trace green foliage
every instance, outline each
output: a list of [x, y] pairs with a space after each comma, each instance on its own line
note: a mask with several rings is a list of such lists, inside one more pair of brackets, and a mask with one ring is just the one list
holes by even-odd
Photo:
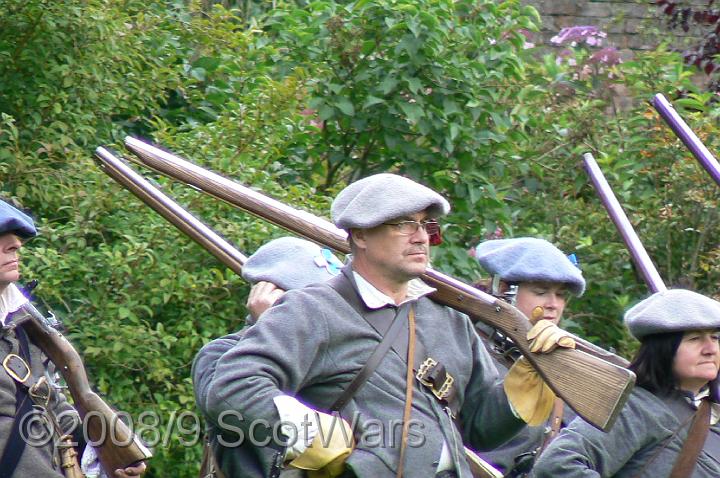
[[515, 234], [542, 235], [568, 252], [576, 250], [589, 285], [586, 296], [572, 305], [567, 327], [603, 345], [617, 347], [628, 357], [636, 347], [625, 331], [620, 319], [624, 310], [648, 294], [647, 286], [635, 268], [620, 235], [610, 221], [582, 166], [582, 152], [592, 152], [667, 285], [689, 287], [713, 296], [717, 279], [717, 241], [710, 238], [717, 227], [717, 208], [720, 191], [648, 104], [654, 94], [662, 92], [687, 91], [689, 100], [678, 101], [705, 111], [705, 115], [693, 115], [698, 132], [712, 124], [717, 114], [708, 104], [709, 96], [695, 94], [690, 72], [684, 67], [679, 56], [660, 48], [656, 51], [638, 54], [635, 59], [612, 67], [609, 72], [586, 71], [586, 52], [578, 51], [576, 66], [558, 65], [553, 55], [534, 66], [534, 86], [543, 114], [535, 116], [528, 126], [529, 143], [518, 145], [518, 153], [522, 160], [508, 166], [504, 176], [490, 179], [498, 184], [509, 177], [516, 178], [506, 198], [518, 208], [514, 222]]
[[[244, 315], [242, 283], [185, 238], [113, 185], [91, 160], [92, 149], [125, 132], [145, 130], [148, 119], [162, 112], [167, 92], [178, 89], [182, 75], [178, 40], [183, 38], [183, 24], [177, 22], [176, 11], [166, 9], [164, 3], [87, 1], [77, 2], [10, 1], [0, 13], [0, 68], [3, 80], [0, 85], [0, 163], [3, 197], [13, 197], [35, 213], [42, 234], [25, 248], [24, 278], [39, 278], [38, 296], [65, 321], [73, 342], [84, 357], [92, 382], [112, 405], [136, 418], [144, 411], [157, 413], [167, 421], [169, 410], [193, 409], [189, 370], [194, 353], [205, 341], [241, 324]], [[199, 459], [200, 448], [182, 448], [175, 439], [155, 447], [155, 476], [189, 476]]]
[[[34, 212], [41, 234], [24, 248], [24, 279], [40, 278], [37, 296], [63, 320], [76, 347], [84, 357], [92, 383], [111, 405], [129, 414], [135, 426], [155, 448], [149, 476], [195, 476], [200, 462], [201, 446], [188, 446], [200, 433], [182, 433], [173, 417], [195, 409], [189, 370], [195, 354], [205, 342], [242, 327], [248, 285], [108, 178], [91, 159], [93, 147], [112, 143], [126, 134], [155, 134], [158, 140], [198, 161], [270, 191], [286, 201], [314, 207], [313, 189], [300, 184], [284, 186], [273, 181], [276, 176], [297, 177], [278, 160], [294, 124], [305, 129], [307, 121], [298, 111], [299, 84], [291, 78], [275, 81], [262, 72], [272, 62], [254, 44], [258, 32], [239, 30], [234, 16], [220, 9], [207, 16], [186, 8], [169, 9], [157, 4], [125, 2], [122, 6], [99, 1], [47, 8], [44, 2], [27, 2], [7, 12], [29, 20], [0, 33], [1, 54], [13, 60], [3, 63], [5, 81], [0, 87], [0, 171], [4, 198], [13, 198]], [[185, 188], [165, 183], [165, 190], [248, 253], [280, 231]], [[50, 91], [59, 107], [46, 107], [42, 92]], [[13, 38], [42, 36], [44, 41], [17, 43]], [[320, 197], [318, 211], [327, 211], [328, 202]], [[52, 29], [59, 24], [68, 26], [63, 32]], [[3, 25], [11, 20], [0, 15]]]
[[[526, 39], [521, 29], [534, 29], [539, 18], [532, 7], [520, 7], [519, 2], [386, 0], [345, 3], [317, 1], [304, 8], [274, 10], [266, 23], [281, 54], [276, 57], [278, 73], [305, 72], [309, 89], [306, 104], [318, 131], [314, 136], [301, 135], [286, 162], [299, 169], [310, 163], [312, 181], [327, 189], [379, 171], [396, 171], [419, 179], [447, 195], [456, 211], [447, 221], [463, 228], [448, 226], [445, 233], [452, 245], [495, 229], [495, 221], [505, 221], [510, 216], [503, 197], [487, 180], [488, 173], [512, 155], [510, 146], [521, 136], [528, 111], [514, 106], [526, 74], [521, 54]], [[462, 247], [450, 247], [440, 250], [437, 258], [453, 272], [473, 270]]]

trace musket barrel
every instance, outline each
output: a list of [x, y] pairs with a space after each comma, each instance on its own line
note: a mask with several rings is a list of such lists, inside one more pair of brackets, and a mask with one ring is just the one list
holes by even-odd
[[176, 227], [210, 252], [224, 264], [239, 275], [247, 258], [228, 242], [154, 186], [120, 159], [116, 157], [106, 148], [98, 147], [95, 153], [104, 172], [127, 189]]
[[608, 213], [622, 237], [636, 265], [648, 286], [653, 293], [666, 290], [666, 287], [630, 222], [614, 194], [599, 166], [591, 153], [584, 153], [583, 158], [586, 169]]
[[717, 160], [682, 118], [677, 112], [669, 101], [661, 94], [656, 94], [653, 99], [653, 105], [660, 115], [670, 127], [676, 135], [686, 146], [719, 186], [720, 186], [720, 164]]
[[[170, 222], [216, 256], [220, 261], [239, 274], [245, 259], [241, 253], [222, 239], [212, 239], [216, 235], [211, 229], [195, 218], [170, 198], [162, 193], [120, 159], [116, 158], [106, 148], [98, 147], [96, 153], [105, 172]], [[164, 174], [169, 174], [167, 163], [154, 160], [151, 151], [182, 170], [172, 169], [177, 175], [169, 175], [175, 179], [182, 177], [191, 179], [189, 173], [202, 174], [220, 184], [228, 184], [228, 180], [182, 159], [128, 136], [127, 142], [132, 145], [132, 150], [141, 156], [146, 166], [154, 165], [153, 169]], [[496, 298], [465, 283], [428, 267], [423, 280], [436, 288], [442, 284], [447, 284], [490, 305], [495, 304]], [[329, 247], [335, 247], [340, 242], [336, 249], [344, 253], [350, 252], [346, 241], [346, 233], [320, 218], [311, 215], [312, 220], [331, 236], [330, 240], [320, 241]], [[574, 336], [578, 349], [601, 358], [621, 367], [627, 367], [630, 363], [625, 359], [599, 347], [579, 337]], [[267, 201], [274, 205], [274, 200], [265, 196], [256, 196], [257, 200]], [[215, 197], [218, 194], [207, 190], [212, 188], [206, 185], [202, 191]], [[238, 191], [248, 190], [235, 183], [231, 184]], [[287, 212], [289, 208], [280, 202], [281, 207]], [[217, 250], [212, 246], [218, 243], [222, 244]], [[235, 199], [230, 197], [229, 203], [234, 205]], [[198, 184], [190, 183], [191, 187], [198, 188]], [[190, 216], [191, 220], [184, 220], [185, 216]], [[144, 149], [147, 154], [141, 154]]]
[[262, 218], [267, 218], [268, 214], [272, 215], [274, 222], [281, 227], [296, 232], [317, 242], [316, 236], [322, 236], [326, 241], [325, 245], [342, 253], [350, 252], [346, 232], [336, 227], [328, 221], [306, 212], [291, 207], [285, 204], [192, 163], [160, 149], [131, 137], [125, 137], [125, 146], [141, 159], [143, 165], [167, 175], [169, 169], [174, 171], [173, 178], [186, 183], [210, 195]]

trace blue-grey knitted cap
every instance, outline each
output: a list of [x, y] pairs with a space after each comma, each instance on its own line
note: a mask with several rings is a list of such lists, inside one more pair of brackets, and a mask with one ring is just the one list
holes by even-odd
[[34, 237], [37, 233], [33, 220], [30, 217], [4, 201], [0, 200], [0, 234], [13, 233], [24, 238]]
[[507, 282], [520, 282], [543, 281], [567, 284], [568, 290], [577, 296], [581, 296], [585, 291], [586, 283], [579, 268], [571, 262], [566, 255], [555, 246], [546, 240], [528, 237], [519, 238], [490, 240], [480, 243], [475, 250], [477, 259], [482, 267], [491, 274], [499, 275], [501, 279]]
[[440, 195], [434, 191], [410, 179], [394, 174], [383, 173], [367, 177], [352, 183], [341, 191], [332, 203], [331, 214], [334, 224], [339, 228], [348, 230], [352, 228], [372, 228], [390, 220], [427, 210], [429, 217], [436, 218], [448, 213], [450, 209], [449, 203]]
[[271, 241], [265, 244], [249, 257], [242, 269], [242, 276], [252, 284], [262, 281], [270, 282], [285, 290], [299, 289], [315, 283], [323, 282], [338, 274], [343, 265], [339, 259], [329, 250], [309, 241], [292, 237], [283, 237]]
[[638, 339], [652, 334], [692, 330], [711, 329], [720, 329], [720, 302], [695, 292], [682, 289], [669, 289], [651, 295], [628, 310], [624, 316], [625, 323], [632, 335]]

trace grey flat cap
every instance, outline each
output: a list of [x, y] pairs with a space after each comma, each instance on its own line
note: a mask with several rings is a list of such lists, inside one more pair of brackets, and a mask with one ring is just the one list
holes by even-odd
[[249, 257], [242, 269], [242, 275], [245, 279], [254, 284], [260, 281], [268, 281], [287, 291], [305, 287], [311, 284], [323, 282], [338, 274], [343, 265], [329, 250], [309, 241], [292, 237], [283, 237], [271, 241], [265, 244]]
[[501, 279], [507, 282], [519, 282], [542, 281], [567, 284], [569, 290], [576, 296], [581, 296], [584, 292], [586, 284], [581, 272], [562, 251], [546, 240], [528, 237], [519, 238], [491, 240], [480, 243], [475, 250], [476, 258], [484, 269], [494, 275], [499, 275]]
[[4, 201], [0, 200], [0, 234], [10, 233], [14, 233], [21, 237], [25, 238], [34, 237], [37, 233], [33, 220], [30, 217]]
[[720, 329], [720, 302], [714, 300], [698, 293], [682, 289], [670, 289], [665, 291], [655, 293], [629, 309], [624, 316], [625, 323], [632, 335], [638, 339], [652, 334], [692, 330], [711, 329]]
[[450, 209], [449, 203], [440, 195], [434, 191], [410, 179], [394, 174], [383, 173], [367, 177], [351, 184], [342, 190], [333, 202], [331, 209], [332, 220], [338, 228], [348, 230], [352, 228], [372, 228], [390, 220], [427, 210], [430, 217], [438, 217], [448, 213]]

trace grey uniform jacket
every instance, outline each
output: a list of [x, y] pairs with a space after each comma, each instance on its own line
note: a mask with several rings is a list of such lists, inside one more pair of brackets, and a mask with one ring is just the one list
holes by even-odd
[[[256, 448], [248, 441], [244, 443], [226, 447], [221, 444], [222, 431], [218, 425], [206, 417], [207, 423], [206, 431], [217, 463], [227, 477], [240, 476], [237, 470], [242, 470], [242, 476], [263, 476], [261, 463], [272, 461], [277, 450]], [[204, 346], [195, 357], [192, 368], [192, 376], [196, 401], [201, 410], [206, 410], [205, 404], [207, 397], [207, 391], [214, 376], [218, 360], [241, 339], [248, 327], [255, 322], [249, 314], [246, 320], [246, 327], [237, 332], [215, 339]], [[281, 474], [282, 478], [301, 477], [305, 474], [299, 470], [286, 469]], [[236, 441], [237, 437], [233, 437], [228, 441]], [[263, 455], [263, 460], [257, 457]]]
[[[658, 397], [640, 387], [635, 387], [617, 421], [608, 433], [603, 433], [580, 419], [575, 419], [548, 447], [535, 465], [533, 477], [576, 477], [661, 478], [668, 477], [687, 435], [694, 409], [687, 398], [678, 392], [666, 397]], [[720, 425], [712, 425], [703, 450], [700, 454], [693, 478], [707, 478], [720, 476]]]
[[[40, 426], [34, 426], [29, 433], [38, 437], [35, 445], [28, 443], [25, 447], [15, 471], [12, 477], [38, 477], [47, 478], [64, 476], [57, 464], [53, 462], [54, 449], [53, 444], [54, 437], [49, 437], [41, 431]], [[0, 367], [0, 455], [4, 452], [16, 414], [16, 383], [8, 374], [4, 368]], [[78, 425], [79, 419], [76, 412], [61, 393], [53, 393], [50, 402], [50, 407], [61, 420], [61, 426], [65, 427], [65, 432]], [[15, 330], [11, 327], [1, 327], [0, 332], [0, 364], [10, 352], [18, 355], [18, 342]], [[47, 359], [35, 345], [29, 344], [32, 374], [37, 378], [42, 377], [46, 370]], [[0, 470], [0, 476], [11, 478], [4, 474], [7, 470]], [[34, 420], [29, 420], [28, 423], [39, 423]]]
[[[246, 331], [244, 337], [220, 358], [208, 388], [203, 411], [226, 435], [233, 428], [247, 440], [251, 438], [257, 442], [268, 438], [280, 420], [272, 398], [282, 394], [292, 395], [313, 408], [326, 412], [359, 371], [382, 338], [336, 291], [326, 284], [319, 284], [300, 290], [290, 291], [255, 324]], [[444, 441], [450, 447], [453, 460], [461, 476], [469, 476], [469, 470], [462, 456], [462, 441], [475, 449], [489, 449], [508, 439], [524, 425], [511, 411], [495, 367], [467, 317], [423, 297], [416, 302], [416, 333], [428, 354], [440, 361], [455, 378], [463, 432], [462, 437], [437, 400], [416, 383], [411, 417], [417, 425], [411, 429], [413, 446], [407, 448], [406, 476], [434, 476]], [[392, 425], [402, 420], [404, 403], [406, 366], [404, 359], [391, 350], [375, 372], [343, 411], [343, 416], [352, 423], [356, 418], [359, 424], [355, 431], [357, 446], [346, 462], [356, 475], [366, 477], [394, 476], [398, 459], [401, 427]], [[271, 466], [265, 452], [255, 455], [265, 475]], [[240, 461], [235, 468], [229, 463], [233, 476], [262, 476], [244, 473]], [[260, 423], [270, 426], [264, 431]]]

